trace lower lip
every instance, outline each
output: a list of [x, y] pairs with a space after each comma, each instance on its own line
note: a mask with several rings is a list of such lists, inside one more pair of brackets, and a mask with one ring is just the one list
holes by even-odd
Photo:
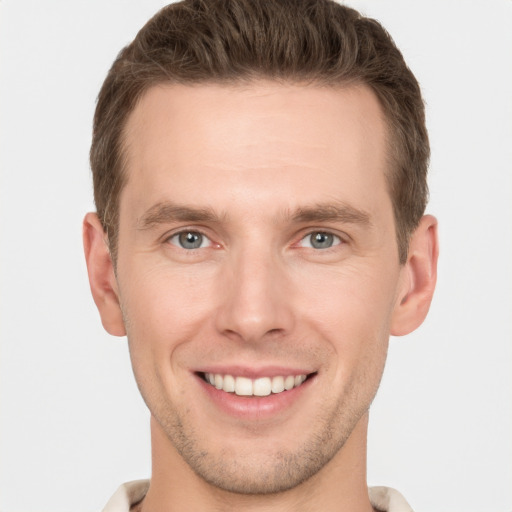
[[212, 402], [224, 413], [237, 418], [251, 420], [268, 419], [290, 408], [313, 383], [314, 376], [310, 376], [304, 383], [299, 386], [283, 392], [261, 397], [251, 396], [241, 396], [219, 390], [206, 382], [201, 376], [195, 375], [204, 391]]

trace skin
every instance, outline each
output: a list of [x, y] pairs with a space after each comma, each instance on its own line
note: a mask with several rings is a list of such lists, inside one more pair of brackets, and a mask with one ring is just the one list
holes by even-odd
[[[411, 238], [408, 261], [400, 266], [391, 200], [386, 187], [386, 130], [381, 108], [374, 94], [366, 87], [334, 88], [280, 84], [262, 81], [246, 86], [203, 85], [199, 86], [162, 85], [148, 90], [129, 117], [125, 132], [128, 181], [120, 196], [119, 253], [115, 272], [97, 215], [88, 213], [84, 222], [84, 241], [92, 292], [106, 330], [119, 337], [127, 333], [135, 378], [151, 413], [153, 471], [150, 488], [142, 506], [142, 510], [300, 510], [371, 510], [366, 484], [366, 445], [368, 410], [382, 376], [390, 334], [403, 335], [419, 326], [427, 314], [436, 281], [437, 242], [435, 218], [426, 215]], [[235, 415], [219, 408], [206, 391], [197, 369], [235, 367], [258, 373], [275, 366], [299, 369], [311, 375], [295, 398], [272, 414]], [[192, 250], [180, 246], [179, 232], [202, 233], [203, 246]], [[311, 234], [333, 234], [331, 248], [313, 248]]]

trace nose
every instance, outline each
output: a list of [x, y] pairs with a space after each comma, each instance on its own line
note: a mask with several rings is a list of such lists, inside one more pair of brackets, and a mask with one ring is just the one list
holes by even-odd
[[293, 327], [294, 319], [290, 297], [290, 286], [284, 262], [269, 251], [247, 251], [231, 257], [228, 265], [224, 270], [219, 292], [222, 298], [216, 317], [217, 329], [223, 334], [231, 338], [250, 343], [254, 343], [270, 338], [278, 338], [290, 332]]

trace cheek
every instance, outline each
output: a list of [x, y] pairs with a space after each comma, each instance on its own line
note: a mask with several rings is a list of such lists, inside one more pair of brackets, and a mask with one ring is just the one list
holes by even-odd
[[179, 405], [186, 408], [186, 403], [181, 396], [184, 390], [181, 384], [186, 360], [183, 356], [189, 349], [191, 340], [203, 338], [207, 339], [208, 322], [211, 317], [212, 302], [211, 295], [211, 279], [190, 272], [170, 271], [167, 264], [165, 268], [152, 264], [141, 264], [128, 269], [124, 275], [131, 277], [125, 282], [121, 281], [120, 289], [132, 367], [139, 389], [150, 410], [157, 415], [159, 411], [172, 411]]
[[158, 366], [174, 362], [173, 354], [183, 344], [200, 335], [202, 331], [207, 329], [212, 315], [213, 299], [213, 279], [204, 272], [184, 271], [152, 264], [145, 264], [143, 260], [137, 267], [127, 268], [125, 274], [131, 278], [121, 282], [120, 290], [124, 317], [134, 364], [149, 364], [151, 359]]
[[337, 356], [340, 365], [349, 365], [352, 360], [376, 352], [385, 353], [389, 336], [391, 317], [395, 300], [396, 270], [377, 268], [370, 264], [356, 266], [346, 265], [342, 268], [331, 268], [318, 272], [313, 276], [302, 276], [303, 288], [309, 291], [303, 295], [301, 306], [303, 320], [309, 324], [311, 329], [317, 332], [330, 343]]

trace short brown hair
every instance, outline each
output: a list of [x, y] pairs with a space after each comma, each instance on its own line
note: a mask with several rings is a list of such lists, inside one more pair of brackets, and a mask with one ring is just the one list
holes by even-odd
[[123, 131], [129, 115], [145, 91], [152, 86], [164, 82], [184, 84], [245, 82], [259, 79], [327, 85], [365, 84], [373, 90], [381, 103], [388, 125], [390, 168], [387, 178], [394, 211], [400, 262], [406, 262], [409, 239], [425, 210], [428, 193], [426, 178], [430, 150], [425, 123], [424, 106], [419, 86], [389, 34], [378, 22], [331, 0], [185, 0], [163, 8], [140, 30], [133, 42], [122, 50], [113, 64], [100, 91], [94, 118], [93, 140], [90, 155], [97, 212], [107, 235], [114, 263], [117, 255], [117, 234], [119, 219], [119, 195], [126, 181], [123, 157]]

